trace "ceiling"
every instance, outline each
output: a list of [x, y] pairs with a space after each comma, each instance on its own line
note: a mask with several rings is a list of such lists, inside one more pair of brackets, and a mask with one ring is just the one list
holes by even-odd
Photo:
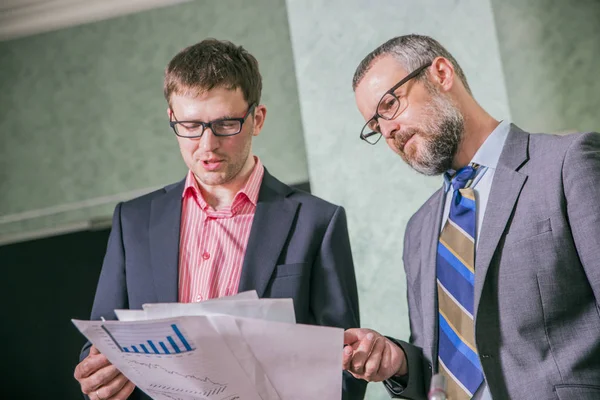
[[184, 2], [189, 0], [0, 0], [0, 41], [8, 40], [16, 38], [100, 20], [160, 7]]

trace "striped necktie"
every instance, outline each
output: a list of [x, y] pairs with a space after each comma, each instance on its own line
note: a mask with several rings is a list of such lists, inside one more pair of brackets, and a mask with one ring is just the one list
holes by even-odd
[[447, 377], [449, 399], [454, 400], [470, 399], [483, 381], [482, 369], [475, 344], [473, 312], [474, 306], [474, 288], [476, 205], [474, 191], [470, 186], [477, 172], [478, 165], [473, 164], [459, 170], [452, 178], [451, 183], [454, 189], [449, 215], [440, 236], [437, 252], [437, 286], [439, 310], [439, 360], [440, 372]]

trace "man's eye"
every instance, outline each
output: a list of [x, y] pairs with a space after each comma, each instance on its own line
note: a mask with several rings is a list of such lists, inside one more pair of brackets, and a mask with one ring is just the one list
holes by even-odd
[[181, 125], [187, 130], [196, 130], [200, 128], [201, 128], [202, 124], [193, 122], [187, 122], [179, 124]]
[[397, 102], [397, 100], [395, 97], [389, 96], [384, 99], [383, 100], [380, 105], [380, 109], [385, 111], [389, 110], [393, 108]]

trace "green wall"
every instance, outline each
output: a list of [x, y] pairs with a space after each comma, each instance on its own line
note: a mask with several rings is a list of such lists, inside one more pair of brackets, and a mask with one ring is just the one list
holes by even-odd
[[514, 121], [524, 129], [536, 132], [600, 131], [600, 82], [597, 78], [600, 64], [600, 0], [580, 0], [571, 2], [562, 0], [493, 0], [492, 2], [512, 116]]
[[263, 103], [269, 108], [265, 128], [254, 144], [254, 149], [271, 172], [288, 183], [307, 182], [308, 176], [285, 0], [230, 0], [212, 1], [204, 0], [168, 7], [0, 43], [0, 204], [0, 243], [41, 230], [64, 230], [93, 219], [110, 217], [116, 201], [181, 179], [186, 171], [166, 116], [166, 103], [162, 94], [163, 71], [169, 60], [182, 48], [208, 37], [230, 40], [247, 48], [259, 61], [264, 80]]

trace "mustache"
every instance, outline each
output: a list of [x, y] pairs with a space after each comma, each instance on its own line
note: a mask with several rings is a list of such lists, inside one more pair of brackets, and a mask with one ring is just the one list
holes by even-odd
[[413, 128], [414, 129], [409, 129], [402, 132], [402, 131], [397, 133], [394, 137], [394, 141], [396, 145], [399, 149], [403, 151], [404, 147], [410, 138], [411, 138], [418, 133], [418, 130]]
[[214, 152], [206, 153], [199, 152], [193, 155], [194, 160], [199, 161], [207, 160], [208, 159], [213, 159], [226, 160], [229, 158], [224, 154], [222, 154], [218, 152]]

